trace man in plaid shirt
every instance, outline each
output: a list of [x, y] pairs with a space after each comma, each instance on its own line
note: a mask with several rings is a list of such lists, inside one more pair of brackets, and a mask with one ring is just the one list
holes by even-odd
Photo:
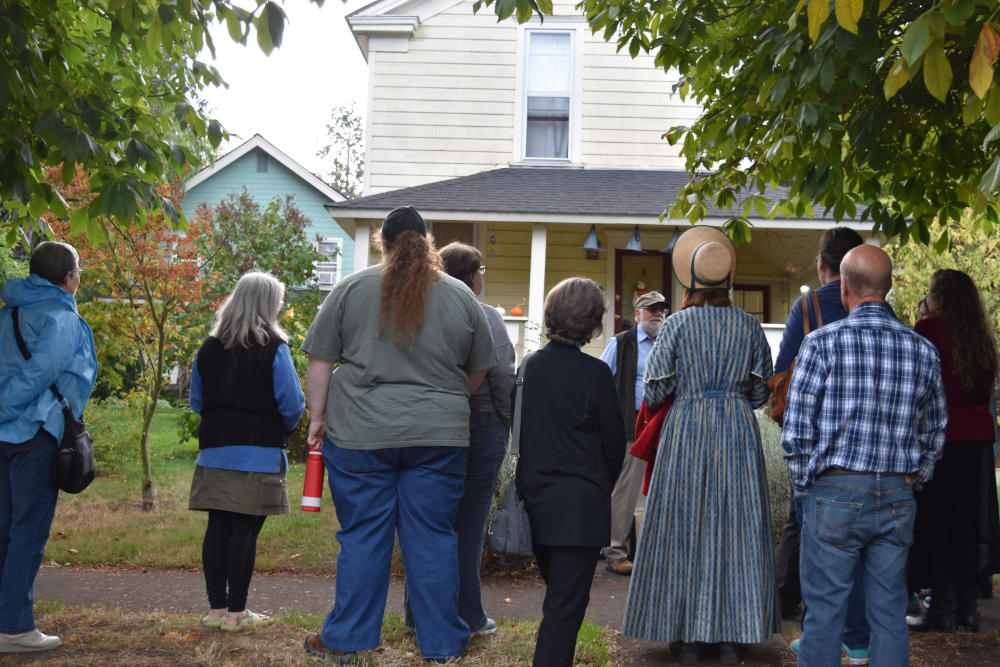
[[864, 244], [846, 253], [841, 265], [841, 297], [849, 316], [809, 334], [801, 346], [786, 406], [782, 443], [795, 492], [803, 511], [800, 572], [803, 601], [807, 609], [799, 652], [799, 665], [833, 666], [841, 663], [841, 638], [856, 562], [861, 561], [868, 600], [868, 622], [872, 628], [871, 663], [881, 666], [909, 665], [909, 640], [905, 614], [907, 599], [904, 572], [916, 510], [911, 487], [929, 480], [944, 443], [947, 412], [938, 354], [932, 344], [897, 321], [884, 299], [891, 286], [891, 259], [880, 249]]

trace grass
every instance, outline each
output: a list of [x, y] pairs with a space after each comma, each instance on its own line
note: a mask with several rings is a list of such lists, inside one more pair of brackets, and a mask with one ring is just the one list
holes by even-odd
[[[102, 608], [73, 608], [50, 601], [35, 606], [39, 626], [63, 639], [63, 646], [51, 652], [5, 656], [4, 664], [36, 665], [57, 663], [63, 665], [317, 665], [324, 662], [305, 653], [302, 644], [305, 634], [321, 627], [323, 616], [294, 613], [279, 615], [271, 625], [240, 633], [224, 633], [217, 629], [204, 628], [195, 616], [158, 612], [141, 612]], [[529, 621], [500, 621], [495, 635], [473, 639], [466, 654], [452, 663], [474, 667], [496, 667], [531, 663], [537, 624]], [[386, 614], [383, 625], [382, 647], [363, 654], [356, 664], [362, 667], [424, 665], [414, 635], [405, 628], [400, 613]], [[614, 666], [617, 652], [611, 631], [585, 621], [578, 640], [575, 665], [609, 667]]]
[[[132, 439], [134, 451], [115, 473], [101, 473], [87, 490], [78, 495], [61, 494], [46, 551], [46, 560], [62, 565], [73, 564], [96, 566], [121, 564], [137, 567], [188, 568], [200, 566], [202, 539], [208, 514], [187, 510], [187, 500], [198, 447], [194, 442], [180, 443], [177, 434], [177, 408], [160, 408], [156, 413], [151, 438], [153, 480], [157, 487], [157, 508], [152, 512], [142, 512], [140, 503], [141, 471], [138, 461], [138, 436]], [[301, 512], [300, 507], [305, 464], [292, 464], [288, 473], [288, 486], [291, 514], [268, 518], [259, 537], [256, 572], [331, 574], [335, 569], [335, 555], [340, 548], [334, 536], [338, 526], [327, 491], [321, 513]], [[97, 438], [112, 438], [116, 442], [133, 434], [135, 422], [127, 408], [87, 409], [88, 426]], [[99, 442], [97, 455], [100, 459], [102, 446]]]

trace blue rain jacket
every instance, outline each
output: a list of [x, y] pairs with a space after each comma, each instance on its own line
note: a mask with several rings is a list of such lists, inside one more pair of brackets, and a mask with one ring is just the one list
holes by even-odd
[[[49, 387], [53, 382], [69, 403], [75, 417], [80, 417], [95, 384], [98, 366], [93, 335], [89, 325], [78, 313], [74, 296], [40, 276], [32, 275], [27, 278], [7, 280], [0, 293], [5, 306], [0, 311], [0, 442], [20, 443], [31, 439], [41, 426], [59, 442], [65, 428], [60, 406]], [[32, 358], [27, 362], [18, 349], [13, 328], [11, 309], [19, 306], [20, 331]]]

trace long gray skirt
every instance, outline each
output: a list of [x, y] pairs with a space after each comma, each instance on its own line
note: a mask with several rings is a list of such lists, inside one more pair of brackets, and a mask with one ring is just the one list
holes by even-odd
[[219, 510], [257, 516], [266, 516], [290, 513], [285, 472], [267, 473], [237, 471], [196, 466], [193, 478], [189, 499], [189, 510]]

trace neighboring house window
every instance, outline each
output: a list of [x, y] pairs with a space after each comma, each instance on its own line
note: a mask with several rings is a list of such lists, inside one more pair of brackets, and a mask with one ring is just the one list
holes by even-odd
[[328, 291], [340, 280], [342, 239], [338, 238], [324, 238], [316, 242], [316, 250], [324, 257], [316, 265], [317, 281], [321, 290]]
[[565, 31], [552, 32], [536, 30], [526, 32], [527, 44], [527, 58], [525, 74], [525, 158], [565, 159], [569, 157], [571, 101], [574, 80], [573, 73], [573, 32]]
[[769, 319], [769, 287], [760, 285], [746, 285], [736, 284], [732, 291], [733, 304], [755, 317], [762, 323], [767, 323]]

